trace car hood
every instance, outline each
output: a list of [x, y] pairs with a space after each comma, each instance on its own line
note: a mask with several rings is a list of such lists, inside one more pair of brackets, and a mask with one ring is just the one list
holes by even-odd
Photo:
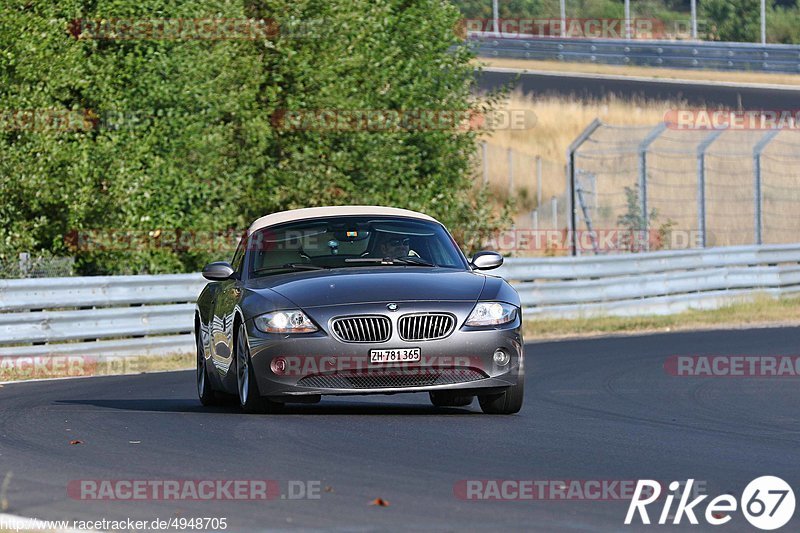
[[459, 270], [421, 267], [393, 267], [357, 268], [339, 270], [295, 272], [254, 279], [247, 284], [249, 289], [258, 292], [274, 291], [302, 308], [359, 303], [416, 301], [477, 301], [486, 281], [485, 275]]

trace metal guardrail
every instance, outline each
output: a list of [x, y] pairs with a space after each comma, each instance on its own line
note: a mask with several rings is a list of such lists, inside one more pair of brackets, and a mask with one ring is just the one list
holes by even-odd
[[109, 356], [152, 355], [187, 352], [195, 349], [192, 332], [194, 303], [206, 282], [198, 273], [180, 275], [118, 276], [0, 280], [0, 356], [25, 356], [51, 354], [105, 355]]
[[[520, 294], [526, 318], [613, 315], [669, 314], [692, 308], [706, 309], [752, 298], [761, 293], [774, 296], [800, 292], [800, 244], [751, 246], [599, 256], [510, 259], [496, 273], [513, 283]], [[71, 354], [116, 356], [184, 353], [193, 351], [193, 304], [205, 283], [201, 275], [178, 275], [0, 280], [0, 356], [65, 355]]]
[[794, 45], [691, 41], [600, 39], [585, 39], [550, 37], [508, 38], [485, 32], [471, 32], [469, 36], [481, 56], [621, 65], [636, 65], [690, 69], [706, 69], [775, 72], [800, 72], [800, 46]]
[[529, 318], [538, 316], [551, 318], [606, 315], [629, 316], [652, 314], [670, 314], [690, 309], [710, 309], [734, 302], [748, 300], [761, 293], [776, 296], [800, 291], [800, 244], [746, 246], [603, 256], [521, 259], [510, 259], [497, 273], [514, 284], [521, 297], [525, 315]]
[[194, 302], [207, 281], [198, 274], [180, 274], [176, 275], [125, 276], [110, 276], [0, 280], [0, 312], [35, 309], [66, 308], [80, 306], [107, 307], [134, 304], [155, 304], [189, 302]]

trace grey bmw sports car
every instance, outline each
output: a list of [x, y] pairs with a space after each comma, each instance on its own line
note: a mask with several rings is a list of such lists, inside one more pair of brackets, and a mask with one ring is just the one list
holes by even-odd
[[197, 390], [203, 406], [213, 404], [226, 394], [234, 394], [245, 412], [274, 412], [289, 402], [318, 402], [322, 395], [380, 394], [426, 392], [435, 406], [467, 406], [477, 397], [485, 413], [509, 414], [519, 412], [523, 402], [523, 346], [520, 301], [514, 289], [501, 278], [480, 273], [502, 265], [503, 257], [493, 252], [479, 252], [468, 261], [443, 225], [428, 215], [403, 209], [361, 206], [298, 209], [269, 215], [254, 221], [229, 262], [210, 263], [202, 272], [209, 281], [197, 300], [195, 323], [197, 351]]

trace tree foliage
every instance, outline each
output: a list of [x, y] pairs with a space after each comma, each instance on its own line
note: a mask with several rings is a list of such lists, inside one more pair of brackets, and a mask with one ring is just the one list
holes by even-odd
[[[460, 45], [455, 30], [460, 13], [451, 4], [435, 0], [187, 0], [9, 0], [0, 17], [0, 217], [0, 260], [11, 260], [21, 251], [76, 256], [81, 273], [170, 272], [195, 270], [205, 261], [230, 255], [213, 250], [207, 232], [236, 232], [258, 216], [279, 210], [318, 205], [369, 204], [391, 205], [426, 211], [461, 232], [485, 233], [499, 223], [482, 194], [473, 187], [475, 132], [463, 129], [388, 131], [331, 131], [285, 128], [274, 118], [291, 111], [348, 110], [415, 110], [472, 111], [482, 106], [471, 98], [473, 72], [468, 51]], [[96, 39], [74, 36], [74, 20], [155, 19], [159, 18], [272, 19], [280, 30], [269, 39], [239, 40], [135, 39]], [[67, 131], [50, 123], [35, 128], [20, 121], [25, 112], [58, 114], [68, 109], [84, 123]], [[176, 232], [203, 232], [183, 247], [159, 240]], [[79, 237], [97, 235], [97, 229], [113, 232], [100, 244]]]
[[708, 20], [711, 32], [710, 38], [714, 40], [738, 42], [753, 42], [758, 40], [760, 35], [760, 3], [753, 0], [707, 0], [700, 3], [700, 16]]

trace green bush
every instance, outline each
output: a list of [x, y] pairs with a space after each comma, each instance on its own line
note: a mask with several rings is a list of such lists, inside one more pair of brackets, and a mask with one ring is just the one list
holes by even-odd
[[800, 43], [800, 9], [796, 6], [788, 7], [774, 6], [772, 10], [767, 13], [767, 34], [768, 42], [786, 44], [796, 44]]
[[[61, 0], [10, 0], [0, 15], [0, 107], [5, 125], [0, 132], [0, 262], [12, 260], [20, 251], [75, 256], [82, 273], [174, 272], [196, 270], [209, 259], [229, 256], [205, 246], [183, 249], [159, 245], [158, 237], [179, 231], [234, 232], [265, 213], [298, 207], [357, 203], [391, 205], [426, 211], [460, 231], [488, 232], [500, 222], [473, 186], [475, 132], [456, 128], [433, 131], [304, 131], [276, 127], [274, 117], [291, 110], [475, 110], [479, 105], [470, 98], [473, 76], [469, 52], [458, 42], [454, 29], [461, 15], [454, 6], [435, 0], [346, 1], [298, 0]], [[75, 37], [73, 19], [154, 18], [233, 18], [274, 18], [281, 31], [270, 40], [100, 40]], [[150, 236], [146, 245], [76, 246], [75, 236], [99, 228]], [[49, 123], [39, 129], [19, 124], [20, 110], [61, 113], [67, 110], [84, 119], [68, 132]]]
[[[699, 4], [701, 8], [701, 16], [708, 20], [712, 34], [709, 39], [722, 41], [745, 42], [760, 42], [760, 2], [749, 0], [709, 0]], [[775, 0], [768, 0], [767, 5], [766, 22], [767, 42], [771, 43], [792, 44], [800, 44], [800, 8], [796, 5], [776, 5]]]
[[708, 20], [711, 35], [706, 38], [710, 40], [741, 42], [753, 42], [758, 40], [760, 35], [760, 3], [753, 0], [706, 0], [699, 3], [700, 17]]

